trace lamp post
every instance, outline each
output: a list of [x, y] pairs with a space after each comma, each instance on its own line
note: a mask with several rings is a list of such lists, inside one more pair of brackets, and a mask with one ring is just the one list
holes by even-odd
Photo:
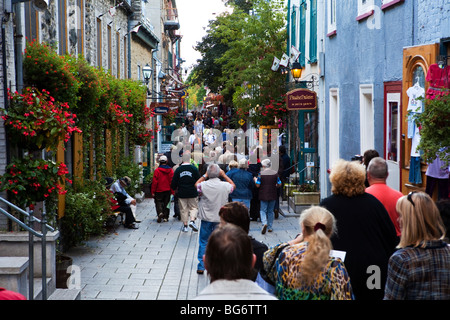
[[151, 91], [149, 90], [148, 86], [152, 73], [153, 70], [152, 69], [149, 65], [148, 62], [143, 68], [142, 70], [145, 84], [147, 88], [147, 94], [148, 96], [151, 95]]
[[144, 66], [143, 70], [142, 68], [144, 80], [146, 85], [148, 85], [150, 79], [153, 71], [151, 67], [150, 67], [148, 63], [147, 62], [146, 66]]

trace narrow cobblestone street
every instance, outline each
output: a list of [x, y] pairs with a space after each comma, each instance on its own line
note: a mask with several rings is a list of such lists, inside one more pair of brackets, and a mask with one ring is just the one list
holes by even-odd
[[[171, 216], [168, 222], [162, 223], [157, 223], [153, 199], [146, 199], [137, 206], [137, 219], [142, 221], [138, 230], [126, 229], [121, 226], [117, 226], [116, 230], [101, 237], [96, 237], [86, 241], [84, 245], [72, 249], [66, 254], [73, 258], [73, 264], [81, 269], [81, 300], [188, 300], [194, 298], [208, 283], [207, 273], [200, 275], [196, 274], [198, 245], [198, 233], [190, 230], [186, 233], [181, 231], [181, 222]], [[285, 216], [281, 215], [274, 221], [274, 231], [264, 235], [260, 234], [261, 222], [251, 222], [250, 233], [258, 240], [269, 246], [292, 239], [299, 232], [298, 223], [298, 218], [291, 214]]]

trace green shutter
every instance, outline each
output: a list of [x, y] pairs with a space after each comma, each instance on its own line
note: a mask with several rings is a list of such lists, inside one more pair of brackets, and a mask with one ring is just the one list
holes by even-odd
[[306, 31], [306, 8], [305, 10], [306, 4], [306, 0], [302, 0], [300, 6], [300, 15], [299, 46], [299, 50], [301, 53], [299, 58], [299, 62], [301, 66], [305, 66], [305, 51]]
[[297, 47], [296, 46], [296, 15], [295, 6], [293, 12], [292, 10], [291, 19], [291, 46]]
[[316, 63], [317, 61], [317, 0], [311, 0], [310, 9], [310, 41], [309, 56], [310, 63]]

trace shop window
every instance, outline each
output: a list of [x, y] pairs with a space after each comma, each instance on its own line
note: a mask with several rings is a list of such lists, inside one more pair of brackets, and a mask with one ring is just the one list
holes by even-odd
[[97, 38], [96, 39], [97, 44], [96, 42], [97, 56], [96, 54], [97, 62], [97, 66], [100, 67], [102, 66], [102, 22], [98, 17], [97, 19], [97, 23], [96, 28], [97, 26], [96, 34]]
[[64, 56], [67, 52], [67, 27], [66, 22], [67, 18], [66, 16], [67, 8], [67, 4], [65, 0], [60, 0], [62, 1], [58, 1], [58, 25], [59, 39], [58, 43], [59, 47], [59, 54]]
[[121, 57], [120, 40], [120, 36], [119, 32], [116, 32], [116, 77], [118, 78], [122, 78], [121, 75]]
[[24, 3], [25, 19], [25, 32], [26, 40], [30, 42], [36, 39], [38, 39], [39, 33], [39, 16], [36, 10], [31, 3], [32, 2], [26, 2]]
[[317, 0], [311, 0], [310, 13], [310, 38], [309, 53], [309, 57], [310, 63], [314, 63], [317, 62]]
[[291, 46], [297, 47], [296, 46], [296, 40], [297, 36], [296, 32], [297, 24], [296, 12], [296, 8], [297, 7], [293, 6], [293, 10], [291, 14], [291, 31], [290, 38]]
[[125, 79], [129, 78], [128, 73], [128, 58], [127, 54], [128, 50], [127, 40], [127, 36], [126, 34], [123, 38], [123, 52], [124, 70], [124, 77]]
[[327, 3], [327, 19], [328, 23], [327, 28], [327, 36], [330, 37], [336, 35], [337, 31], [336, 22], [336, 1], [338, 0], [328, 0]]
[[356, 20], [360, 21], [374, 14], [374, 0], [358, 0], [358, 14]]
[[84, 55], [84, 0], [76, 0], [76, 4], [77, 4], [76, 8], [77, 20], [77, 53], [80, 54]]
[[301, 3], [299, 10], [299, 17], [300, 21], [299, 30], [299, 46], [300, 56], [298, 60], [302, 67], [304, 67], [306, 59], [305, 50], [306, 44], [305, 46], [306, 38], [306, 8], [305, 1], [303, 0]]
[[108, 68], [111, 73], [112, 71], [112, 30], [110, 25], [108, 25], [107, 28], [107, 40], [108, 58]]
[[399, 3], [403, 3], [405, 1], [403, 0], [382, 0], [382, 4], [381, 9], [384, 10], [393, 6]]
[[329, 166], [331, 167], [332, 164], [340, 158], [339, 148], [340, 148], [339, 122], [340, 117], [339, 116], [340, 112], [339, 99], [339, 89], [335, 88], [331, 88], [329, 94], [329, 154]]
[[387, 139], [386, 144], [386, 159], [391, 161], [398, 162], [399, 144], [399, 112], [400, 94], [398, 93], [388, 95], [387, 110], [387, 119], [386, 128], [387, 130], [386, 135]]
[[360, 151], [362, 155], [366, 150], [370, 149], [374, 149], [374, 116], [373, 93], [373, 85], [360, 85]]

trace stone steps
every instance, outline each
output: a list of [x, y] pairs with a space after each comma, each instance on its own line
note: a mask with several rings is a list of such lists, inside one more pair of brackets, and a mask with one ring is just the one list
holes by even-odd
[[[28, 232], [0, 232], [0, 287], [16, 292], [20, 293], [29, 299], [29, 270], [30, 264], [28, 255], [29, 251]], [[72, 289], [56, 289], [56, 283], [55, 258], [56, 254], [55, 243], [59, 235], [58, 233], [48, 233], [47, 238], [46, 270], [47, 292], [47, 296], [49, 300], [73, 300], [80, 299], [80, 290]], [[35, 237], [34, 252], [33, 298], [36, 300], [42, 300], [42, 267], [41, 240]]]

